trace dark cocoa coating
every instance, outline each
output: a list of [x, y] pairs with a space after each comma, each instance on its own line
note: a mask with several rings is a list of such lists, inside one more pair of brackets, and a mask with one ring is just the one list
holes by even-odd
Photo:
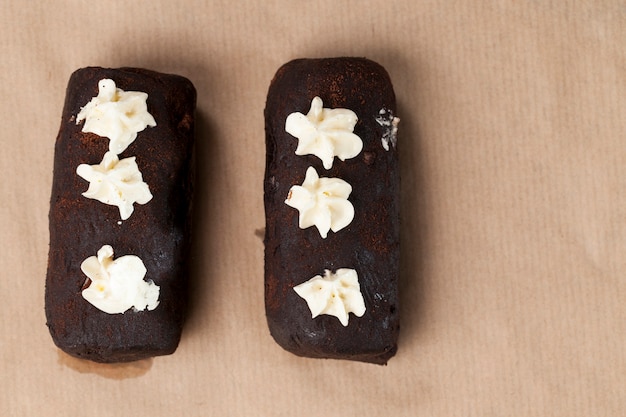
[[[124, 362], [173, 353], [179, 342], [186, 312], [187, 286], [187, 256], [190, 236], [193, 166], [195, 89], [191, 82], [183, 77], [134, 68], [108, 69], [91, 67], [78, 70], [72, 74], [68, 84], [60, 129], [55, 146], [53, 180], [49, 218], [50, 244], [45, 296], [45, 311], [49, 330], [56, 345], [70, 355], [99, 362]], [[118, 88], [128, 91], [140, 91], [148, 94], [147, 105], [157, 124], [138, 133], [137, 138], [118, 158], [135, 157], [139, 169], [153, 196], [152, 200], [143, 205], [135, 204], [133, 213], [127, 220], [121, 221], [118, 208], [82, 196], [90, 184], [75, 173], [80, 164], [98, 165], [108, 149], [110, 139], [81, 131], [84, 122], [76, 124], [76, 115], [98, 92], [98, 81], [105, 78], [114, 80]], [[115, 259], [125, 255], [135, 255], [142, 259], [147, 270], [144, 280], [151, 280], [160, 287], [159, 305], [152, 311], [127, 311], [123, 314], [106, 314], [82, 298], [81, 291], [87, 279], [79, 267], [86, 258], [95, 256], [102, 245], [112, 245]]]
[[[302, 59], [291, 61], [279, 69], [270, 85], [265, 111], [266, 149], [266, 169], [264, 183], [264, 200], [266, 216], [265, 253], [265, 296], [266, 314], [270, 332], [279, 345], [296, 355], [319, 358], [347, 359], [384, 364], [395, 354], [399, 327], [398, 302], [399, 248], [399, 175], [398, 154], [393, 144], [387, 152], [380, 141], [389, 128], [378, 123], [381, 108], [387, 112], [384, 116], [396, 113], [395, 97], [391, 82], [385, 69], [376, 63], [363, 58], [332, 58], [328, 59]], [[342, 161], [335, 157], [331, 170], [326, 170], [319, 158], [313, 155], [299, 156], [294, 154], [299, 140], [285, 131], [286, 117], [293, 112], [308, 113], [312, 98], [319, 96], [327, 108], [346, 108], [355, 112], [359, 118], [354, 131], [363, 141], [363, 150], [354, 158]], [[299, 211], [284, 204], [291, 186], [302, 185], [308, 166], [313, 166], [321, 177], [338, 177], [353, 185], [349, 199], [355, 208], [355, 217], [347, 227], [322, 239], [316, 227], [300, 229], [298, 225]], [[360, 318], [351, 313], [348, 326], [344, 327], [335, 316], [321, 315], [313, 319], [305, 301], [295, 293], [293, 287], [317, 275], [323, 275], [325, 268], [334, 271], [340, 268], [354, 268], [357, 272], [366, 308], [365, 314]]]

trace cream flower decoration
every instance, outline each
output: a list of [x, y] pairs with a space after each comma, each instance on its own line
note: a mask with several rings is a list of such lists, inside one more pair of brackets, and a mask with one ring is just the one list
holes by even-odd
[[340, 178], [320, 178], [317, 172], [313, 167], [309, 167], [306, 172], [305, 179], [301, 186], [297, 185], [292, 186], [285, 203], [299, 211], [299, 227], [303, 229], [312, 226], [316, 226], [322, 238], [326, 238], [329, 230], [336, 232], [350, 224], [354, 217], [354, 208], [348, 198], [352, 190], [352, 186]]
[[102, 162], [97, 165], [80, 164], [76, 171], [79, 176], [90, 182], [88, 190], [82, 195], [88, 198], [97, 200], [105, 204], [118, 206], [122, 220], [128, 219], [134, 210], [133, 203], [144, 204], [153, 199], [147, 184], [143, 180], [142, 175], [135, 161], [135, 156], [119, 160], [116, 154], [110, 151], [105, 153]]
[[126, 92], [118, 88], [112, 79], [101, 79], [98, 84], [99, 92], [97, 97], [93, 97], [81, 110], [76, 117], [77, 124], [85, 120], [82, 132], [91, 132], [110, 139], [109, 150], [119, 155], [135, 140], [138, 132], [142, 131], [148, 126], [157, 126], [154, 118], [147, 110], [146, 102], [148, 95], [142, 92], [130, 91]]
[[323, 108], [322, 98], [316, 97], [312, 100], [310, 109], [307, 115], [298, 112], [292, 113], [286, 118], [285, 130], [299, 140], [295, 155], [302, 155], [313, 154], [321, 159], [326, 170], [331, 169], [335, 155], [342, 161], [357, 156], [363, 148], [363, 143], [360, 137], [353, 133], [354, 127], [358, 119], [355, 113], [348, 109], [335, 109]]
[[313, 318], [321, 314], [333, 315], [338, 318], [343, 326], [347, 326], [349, 321], [349, 313], [354, 313], [357, 317], [361, 317], [365, 313], [366, 309], [363, 297], [360, 291], [360, 287], [357, 274], [354, 269], [342, 268], [333, 273], [326, 269], [323, 277], [318, 275], [303, 283], [293, 288], [296, 293], [306, 301]]
[[134, 255], [126, 255], [113, 260], [113, 250], [111, 246], [105, 245], [98, 251], [96, 256], [92, 256], [84, 260], [81, 265], [81, 270], [91, 281], [89, 286], [82, 291], [82, 297], [97, 308], [109, 314], [123, 313], [132, 307], [139, 311], [147, 309], [154, 310], [159, 304], [158, 300], [160, 288], [151, 281], [147, 282], [143, 280], [147, 271], [141, 259]]

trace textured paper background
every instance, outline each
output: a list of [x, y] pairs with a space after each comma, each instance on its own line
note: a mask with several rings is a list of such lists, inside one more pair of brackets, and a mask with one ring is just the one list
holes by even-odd
[[[559, 416], [624, 415], [626, 411], [626, 305], [626, 7], [622, 1], [314, 1], [34, 1], [2, 0], [0, 11], [1, 222], [0, 285], [0, 416], [176, 416], [321, 416]], [[200, 176], [197, 198], [197, 230], [193, 253], [193, 310], [176, 354], [123, 366], [98, 366], [69, 358], [55, 349], [45, 325], [43, 300], [48, 242], [47, 220], [54, 144], [69, 74], [86, 65], [137, 66], [188, 76], [198, 88], [198, 141]], [[365, 56], [386, 66], [394, 82], [399, 104], [403, 189], [402, 331], [398, 355], [385, 367], [347, 362], [300, 359], [283, 351], [271, 340], [265, 323], [263, 302], [262, 189], [264, 162], [263, 108], [267, 88], [276, 68], [292, 58], [344, 55]]]

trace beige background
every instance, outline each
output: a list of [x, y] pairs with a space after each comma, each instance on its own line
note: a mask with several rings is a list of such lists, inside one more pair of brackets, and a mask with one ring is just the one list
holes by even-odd
[[[622, 1], [346, 1], [342, 0], [290, 1], [42, 1], [0, 0], [0, 116], [2, 123], [0, 200], [0, 415], [5, 416], [542, 416], [617, 416], [626, 414], [626, 145], [626, 4]], [[122, 366], [98, 366], [69, 358], [54, 347], [45, 325], [43, 299], [48, 243], [47, 218], [54, 146], [69, 74], [86, 65], [137, 66], [188, 76], [198, 88], [198, 140], [200, 175], [195, 246], [192, 255], [194, 288], [193, 309], [178, 350], [174, 355]], [[402, 188], [402, 328], [399, 352], [386, 367], [349, 362], [300, 359], [281, 350], [268, 335], [263, 308], [262, 183], [265, 157], [263, 109], [267, 87], [278, 66], [293, 58], [342, 55], [366, 56], [386, 66], [394, 82], [399, 105]]]

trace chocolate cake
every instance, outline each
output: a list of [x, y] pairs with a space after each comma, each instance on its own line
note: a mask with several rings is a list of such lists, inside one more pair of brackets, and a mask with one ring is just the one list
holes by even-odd
[[296, 355], [315, 358], [345, 359], [384, 364], [396, 353], [399, 327], [398, 301], [399, 247], [399, 169], [396, 142], [397, 123], [395, 96], [389, 76], [382, 66], [364, 58], [297, 59], [286, 64], [278, 70], [270, 85], [265, 109], [266, 167], [264, 182], [264, 201], [266, 217], [265, 246], [265, 308], [270, 333], [279, 345]]
[[45, 295], [45, 309], [48, 327], [55, 344], [70, 355], [99, 362], [126, 362], [174, 352], [179, 342], [186, 312], [187, 286], [187, 256], [190, 239], [194, 135], [195, 88], [187, 78], [135, 68], [110, 69], [91, 67], [74, 71], [69, 81], [60, 129], [56, 140], [49, 223], [50, 243]]

